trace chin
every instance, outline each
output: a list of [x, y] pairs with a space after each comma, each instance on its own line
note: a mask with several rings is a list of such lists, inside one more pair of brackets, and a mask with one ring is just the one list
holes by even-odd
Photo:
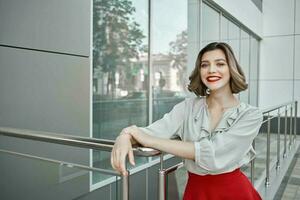
[[215, 86], [208, 86], [208, 87], [211, 91], [222, 90], [224, 87], [224, 85], [220, 86], [219, 84], [218, 86], [214, 85]]

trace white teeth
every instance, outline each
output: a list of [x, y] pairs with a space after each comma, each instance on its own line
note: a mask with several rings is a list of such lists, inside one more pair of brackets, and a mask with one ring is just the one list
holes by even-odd
[[206, 79], [214, 81], [215, 80], [219, 80], [221, 78], [219, 77], [209, 77]]

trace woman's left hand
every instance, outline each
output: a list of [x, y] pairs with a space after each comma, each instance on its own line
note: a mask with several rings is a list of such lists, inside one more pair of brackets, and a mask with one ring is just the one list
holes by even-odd
[[195, 152], [194, 143], [192, 142], [186, 142], [168, 139], [161, 138], [146, 134], [136, 126], [130, 126], [126, 132], [130, 134], [134, 139], [135, 141], [145, 147], [153, 148], [158, 150], [184, 158], [192, 160], [196, 159], [195, 158]]
[[144, 133], [137, 127], [137, 126], [133, 125], [131, 126], [127, 128], [125, 128], [129, 130], [124, 130], [128, 133], [140, 144], [145, 147], [150, 147], [151, 142], [154, 138], [154, 137]]

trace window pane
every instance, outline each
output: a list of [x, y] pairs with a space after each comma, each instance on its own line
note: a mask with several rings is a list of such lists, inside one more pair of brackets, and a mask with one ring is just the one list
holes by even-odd
[[152, 57], [152, 64], [153, 74], [151, 75], [153, 86], [152, 84], [153, 92], [153, 122], [161, 118], [165, 113], [170, 111], [174, 105], [182, 101], [185, 96], [185, 90], [187, 71], [187, 28], [187, 0], [177, 0], [175, 4], [173, 0], [154, 0], [153, 3], [153, 30], [152, 43], [153, 49], [151, 57]]
[[[249, 83], [249, 73], [250, 55], [250, 38], [248, 33], [242, 30], [241, 31], [241, 47], [240, 58], [240, 62], [239, 62], [243, 71], [245, 74], [246, 78], [246, 82]], [[247, 88], [247, 90], [240, 93], [240, 99], [241, 101], [249, 103], [248, 96], [249, 98], [249, 91]]]
[[258, 79], [258, 55], [259, 49], [258, 44], [259, 44], [258, 40], [253, 37], [251, 37], [251, 51], [250, 68], [250, 78], [251, 80], [255, 80]]
[[203, 47], [207, 44], [214, 41], [219, 41], [219, 32], [220, 34], [219, 25], [219, 13], [213, 9], [209, 6], [205, 4], [203, 4], [202, 11], [202, 18], [203, 18], [202, 22], [203, 24], [201, 28], [202, 40], [202, 47]]
[[240, 60], [240, 64], [246, 76], [247, 82], [249, 79], [249, 74], [250, 56], [250, 37], [248, 33], [242, 30], [241, 31], [241, 45]]
[[[102, 0], [94, 0], [93, 3], [93, 137], [105, 139], [115, 139], [122, 129], [130, 125], [135, 124], [139, 126], [144, 126], [147, 124], [148, 108], [147, 98], [149, 74], [148, 73], [148, 0], [116, 0], [112, 1]], [[111, 169], [110, 162], [110, 153], [93, 151], [93, 166], [102, 168]], [[109, 177], [104, 176], [93, 176], [93, 184]], [[147, 158], [136, 158], [137, 165], [146, 162]]]
[[147, 64], [148, 52], [148, 32], [147, 28], [148, 19], [147, 0], [116, 1], [94, 0], [93, 49], [93, 136], [97, 138], [114, 139], [124, 127], [133, 124], [142, 126], [146, 125], [147, 119], [147, 102], [148, 68]]
[[249, 84], [250, 96], [250, 104], [256, 106], [258, 105], [257, 99], [258, 95], [258, 61], [259, 45], [259, 41], [252, 37], [251, 38], [251, 44], [250, 69], [250, 80]]
[[229, 22], [227, 18], [223, 16], [221, 18], [221, 40], [225, 42], [228, 42], [229, 38], [229, 32], [228, 27], [229, 29], [228, 25], [229, 27]]
[[239, 50], [240, 34], [240, 29], [237, 25], [230, 21], [229, 22], [229, 38], [228, 43], [233, 49], [235, 55], [238, 61], [239, 61], [240, 58], [239, 53], [240, 48]]

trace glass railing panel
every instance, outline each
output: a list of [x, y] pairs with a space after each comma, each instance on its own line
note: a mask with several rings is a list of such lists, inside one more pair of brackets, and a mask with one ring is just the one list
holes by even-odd
[[240, 168], [243, 173], [249, 178], [250, 181], [251, 179], [251, 163], [247, 163], [249, 164], [243, 166]]
[[[278, 138], [278, 111], [276, 110], [270, 113], [270, 165], [270, 170], [276, 170], [276, 163], [278, 159], [277, 153], [278, 149], [278, 140], [279, 138], [279, 159], [281, 160], [283, 159], [284, 145], [284, 133], [285, 129], [284, 118], [283, 114], [281, 114], [280, 125], [280, 133]], [[255, 166], [254, 181], [264, 178], [266, 172], [267, 152], [267, 137], [268, 127], [268, 123], [266, 120], [261, 127], [258, 135], [255, 140], [255, 149], [256, 153]], [[243, 168], [243, 169], [250, 179], [250, 163], [247, 167]], [[287, 133], [287, 150], [288, 152], [289, 136]], [[266, 114], [264, 120], [268, 119]]]
[[[164, 115], [165, 114], [171, 111], [174, 106], [184, 100], [184, 97], [179, 97], [173, 96], [175, 97], [158, 97], [153, 99], [153, 121], [155, 121], [162, 118]], [[172, 94], [164, 93], [159, 95], [171, 95]], [[175, 91], [172, 95], [174, 95], [176, 95]]]
[[[97, 168], [101, 168], [114, 171], [114, 170], [111, 165], [111, 161], [110, 159], [111, 153], [102, 151], [93, 150], [93, 167]], [[130, 170], [135, 169], [133, 168], [141, 166], [149, 161], [147, 157], [143, 157], [135, 156], [135, 166], [132, 166], [129, 162], [125, 163], [127, 164], [127, 169]], [[92, 181], [92, 184], [96, 184], [109, 178], [113, 177], [114, 176], [101, 174], [97, 173], [95, 175], [93, 171]]]
[[[267, 154], [266, 156], [267, 148], [267, 134], [265, 130], [261, 128], [259, 133], [257, 137], [255, 139], [255, 147], [256, 155], [255, 162], [255, 166], [254, 181], [256, 181], [264, 175], [266, 167]], [[265, 127], [265, 124], [263, 124], [262, 127]]]
[[[266, 164], [267, 138], [266, 139], [267, 135], [266, 133], [260, 133], [255, 140], [256, 140], [256, 149], [255, 168], [255, 172], [254, 181], [258, 180], [263, 174], [263, 173], [266, 168]], [[270, 170], [274, 170], [276, 167], [275, 162], [276, 164], [277, 158], [277, 133], [271, 133], [270, 136]], [[242, 171], [246, 174], [249, 179], [251, 178], [251, 164], [249, 163], [241, 168]], [[282, 158], [283, 152], [284, 135], [280, 135], [280, 142], [281, 150], [280, 154]]]
[[183, 166], [172, 172], [166, 175], [166, 194], [167, 200], [179, 200], [183, 199], [183, 196], [187, 181], [188, 177], [188, 173], [185, 167]]
[[114, 140], [119, 134], [122, 130], [124, 128], [134, 124], [138, 126], [146, 126], [147, 118], [147, 106], [148, 104], [145, 93], [140, 93], [141, 97], [137, 96], [128, 97], [120, 99], [108, 100], [97, 100], [99, 101], [94, 100], [93, 107], [93, 137], [96, 138], [106, 139], [110, 139]]
[[[0, 149], [4, 149], [16, 152], [21, 152], [25, 154], [28, 154], [57, 160], [61, 160], [66, 162], [70, 162], [85, 165], [89, 165], [90, 161], [90, 150], [86, 148], [75, 147], [73, 146], [68, 146], [68, 141], [64, 141], [66, 142], [61, 144], [56, 144], [46, 141], [37, 141], [41, 138], [38, 137], [48, 137], [46, 136], [56, 137], [59, 141], [63, 139], [63, 136], [73, 137], [71, 135], [53, 134], [52, 133], [38, 132], [26, 130], [26, 132], [35, 133], [37, 137], [36, 140], [26, 139], [22, 138], [10, 137], [0, 135]], [[26, 133], [21, 133], [24, 135], [29, 135]], [[20, 133], [24, 130], [19, 130]]]
[[121, 181], [115, 181], [120, 178], [114, 175], [115, 183], [111, 185], [104, 186], [98, 189], [94, 189], [90, 187], [90, 182], [91, 172], [93, 172], [94, 176], [105, 176], [107, 174], [97, 169], [90, 169], [80, 165], [34, 156], [27, 154], [22, 154], [15, 152], [0, 149], [0, 199], [19, 199], [26, 200], [41, 199], [45, 200], [62, 199], [91, 199], [88, 197], [93, 197], [98, 196], [98, 199], [108, 199], [117, 200], [121, 199]]

